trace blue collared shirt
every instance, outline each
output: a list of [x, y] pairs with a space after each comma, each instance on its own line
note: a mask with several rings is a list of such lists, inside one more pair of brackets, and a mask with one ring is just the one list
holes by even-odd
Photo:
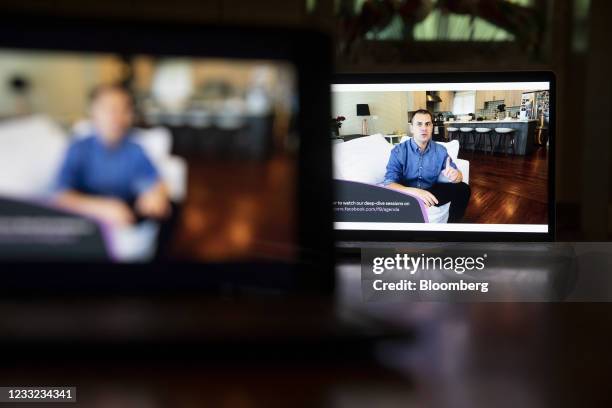
[[[406, 186], [427, 189], [431, 187], [437, 182], [441, 172], [443, 171], [446, 165], [446, 161], [449, 156], [445, 147], [435, 142], [430, 140], [423, 152], [411, 137], [410, 139], [394, 147], [392, 151], [387, 165], [385, 177], [383, 184], [396, 183]], [[457, 167], [451, 158], [450, 165], [457, 170]]]
[[148, 190], [159, 181], [159, 174], [140, 145], [131, 140], [131, 136], [127, 135], [116, 145], [108, 146], [95, 134], [73, 142], [68, 150], [56, 180], [55, 187], [56, 192], [72, 190], [87, 194], [119, 198], [131, 204], [140, 194]]

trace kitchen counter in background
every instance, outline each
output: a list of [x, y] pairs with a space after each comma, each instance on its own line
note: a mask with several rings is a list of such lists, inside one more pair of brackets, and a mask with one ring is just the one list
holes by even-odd
[[[527, 120], [510, 119], [506, 120], [494, 120], [472, 121], [448, 121], [444, 122], [445, 130], [448, 138], [447, 127], [470, 127], [475, 128], [479, 127], [488, 128], [493, 128], [504, 127], [516, 129], [515, 135], [516, 151], [516, 155], [526, 155], [531, 153], [534, 149], [534, 142], [537, 120]], [[498, 136], [493, 132], [490, 133], [497, 151], [501, 151], [497, 147]], [[484, 145], [489, 147], [489, 141]], [[479, 150], [485, 149], [482, 146]]]

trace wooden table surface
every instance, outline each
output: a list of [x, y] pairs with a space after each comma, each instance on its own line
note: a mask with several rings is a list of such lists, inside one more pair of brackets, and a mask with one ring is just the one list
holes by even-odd
[[[375, 346], [374, 358], [367, 358], [358, 351], [345, 353], [340, 350], [313, 351], [308, 344], [259, 353], [256, 346], [249, 357], [232, 358], [226, 355], [205, 358], [184, 356], [172, 358], [172, 350], [178, 350], [176, 343], [140, 356], [105, 355], [100, 344], [86, 351], [90, 357], [70, 360], [69, 354], [48, 354], [43, 358], [29, 359], [26, 348], [21, 355], [4, 355], [0, 367], [0, 383], [4, 385], [35, 385], [68, 384], [77, 386], [79, 403], [68, 406], [107, 407], [313, 407], [537, 407], [610, 406], [609, 371], [612, 364], [612, 303], [490, 303], [468, 304], [454, 303], [363, 303], [359, 293], [359, 264], [342, 264], [339, 273], [344, 275], [335, 303], [338, 310], [357, 305], [362, 312], [413, 330], [415, 338], [380, 341]], [[159, 300], [148, 303], [136, 300], [111, 302], [107, 314], [84, 313], [90, 317], [81, 322], [86, 325], [105, 324], [115, 328], [115, 333], [103, 339], [104, 344], [126, 345], [130, 327], [137, 327], [154, 314]], [[41, 310], [52, 311], [56, 300], [22, 303], [0, 302], [1, 340], [5, 341], [8, 323], [17, 310], [31, 341], [37, 337], [36, 326], [53, 325], [58, 338], [74, 323], [69, 312], [52, 318]], [[324, 319], [326, 312], [314, 298], [309, 313], [297, 314], [295, 319]], [[64, 310], [87, 310], [90, 300], [63, 300]], [[217, 310], [230, 303], [218, 299], [213, 301]], [[302, 310], [308, 311], [309, 299], [301, 299]], [[27, 317], [26, 309], [34, 314], [37, 306], [39, 318]], [[184, 316], [178, 323], [191, 321], [192, 313]], [[233, 345], [238, 352], [253, 345]], [[241, 316], [248, 323], [248, 313]]]

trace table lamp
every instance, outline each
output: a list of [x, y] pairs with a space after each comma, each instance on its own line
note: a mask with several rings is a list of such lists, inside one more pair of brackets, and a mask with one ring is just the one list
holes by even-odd
[[367, 135], [368, 133], [367, 118], [366, 120], [365, 116], [370, 116], [369, 104], [357, 104], [356, 106], [357, 116], [364, 116], [362, 124], [362, 135]]

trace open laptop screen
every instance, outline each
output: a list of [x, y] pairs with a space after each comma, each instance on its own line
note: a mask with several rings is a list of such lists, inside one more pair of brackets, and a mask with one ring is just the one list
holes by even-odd
[[549, 73], [505, 74], [455, 74], [419, 76], [340, 75], [332, 86], [332, 139], [335, 187], [334, 214], [335, 228], [344, 240], [409, 240], [420, 239], [453, 240], [496, 238], [547, 240], [552, 237], [554, 221], [552, 190], [552, 173], [554, 106], [553, 78]]
[[[235, 287], [327, 292], [332, 289], [331, 150], [324, 138], [329, 110], [329, 53], [319, 54], [331, 45], [327, 36], [307, 30], [77, 19], [18, 15], [9, 17], [0, 28], [0, 194], [0, 258], [6, 290], [37, 288], [56, 292], [76, 288], [113, 291], [120, 285], [123, 290], [202, 290]], [[321, 138], [303, 137], [317, 133]]]
[[290, 262], [296, 260], [296, 178], [297, 135], [291, 127], [296, 113], [296, 73], [292, 63], [275, 60], [180, 57], [158, 55], [51, 51], [0, 49], [0, 82], [8, 85], [1, 90], [0, 126], [0, 258], [19, 259], [96, 260], [105, 259], [142, 262], [156, 259], [200, 262], [250, 260], [280, 260]]

